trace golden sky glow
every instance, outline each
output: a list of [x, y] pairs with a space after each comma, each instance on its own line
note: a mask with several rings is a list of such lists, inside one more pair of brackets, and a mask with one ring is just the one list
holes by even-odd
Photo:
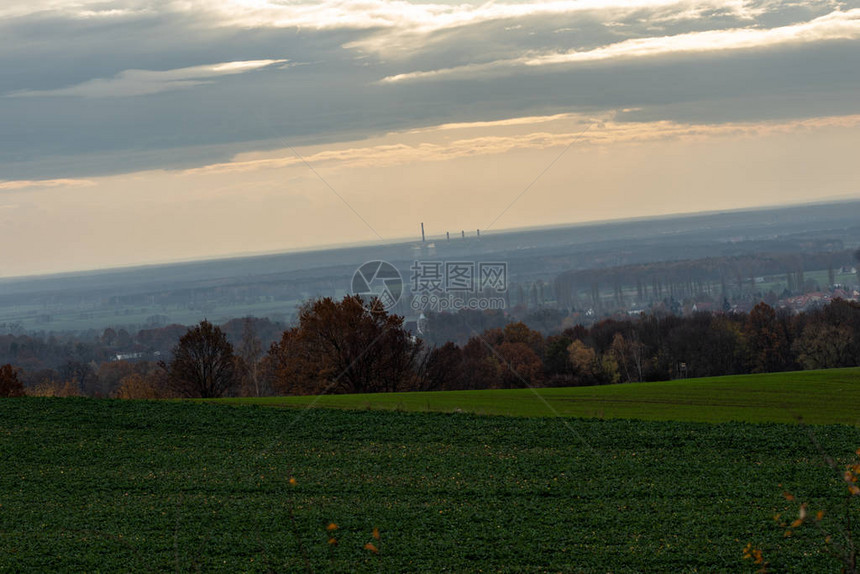
[[[860, 142], [860, 115], [777, 122], [696, 125], [668, 122], [624, 123], [608, 117], [567, 115], [441, 126], [392, 133], [371, 140], [239, 154], [232, 161], [181, 170], [154, 170], [82, 180], [0, 182], [0, 222], [6, 233], [14, 234], [19, 245], [53, 245], [37, 260], [25, 249], [7, 256], [7, 268], [25, 273], [204, 257], [217, 253], [261, 252], [351, 242], [414, 236], [421, 220], [434, 235], [486, 227], [575, 138], [579, 138], [545, 176], [493, 226], [500, 228], [585, 221], [807, 201], [811, 185], [821, 198], [851, 196], [860, 181], [850, 161]], [[297, 156], [304, 159], [371, 225], [369, 229]], [[37, 227], [27, 224], [28, 215], [44, 222]]]
[[860, 144], [860, 0], [512, 0], [507, 2], [392, 0], [285, 2], [270, 0], [175, 1], [169, 0], [8, 0], [0, 5], [0, 234], [3, 277], [415, 237], [422, 221], [431, 235], [464, 229], [498, 229], [860, 197], [856, 152]]

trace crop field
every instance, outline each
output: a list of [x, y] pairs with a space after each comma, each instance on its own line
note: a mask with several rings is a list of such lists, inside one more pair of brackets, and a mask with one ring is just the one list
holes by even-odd
[[329, 408], [451, 412], [455, 411], [512, 416], [569, 416], [593, 418], [617, 418], [711, 422], [741, 421], [746, 422], [797, 422], [799, 417], [811, 424], [850, 424], [860, 427], [860, 368], [826, 370], [679, 380], [665, 382], [612, 385], [595, 387], [398, 393], [358, 395], [330, 395], [318, 397], [275, 397], [244, 399], [221, 399], [222, 402], [292, 407], [316, 406]]
[[[821, 526], [836, 531], [847, 490], [813, 445], [810, 435], [841, 464], [856, 459], [860, 428], [844, 425], [817, 426], [478, 416], [473, 414], [259, 408], [204, 403], [25, 398], [0, 400], [0, 572], [84, 571], [365, 572], [752, 572], [756, 567], [741, 557], [746, 543], [759, 547], [774, 571], [838, 571], [838, 562], [824, 552], [823, 534], [807, 524], [788, 537], [772, 517], [781, 512], [793, 520], [801, 500], [813, 511], [826, 510]], [[783, 489], [798, 497], [793, 503], [783, 498]]]

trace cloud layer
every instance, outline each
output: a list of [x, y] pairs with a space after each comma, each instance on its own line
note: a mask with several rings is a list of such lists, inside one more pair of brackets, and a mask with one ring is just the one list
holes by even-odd
[[836, 11], [808, 22], [767, 29], [757, 28], [738, 28], [687, 33], [670, 36], [659, 36], [629, 39], [588, 50], [553, 53], [533, 53], [516, 58], [428, 71], [399, 74], [381, 79], [382, 83], [453, 78], [465, 78], [474, 79], [477, 74], [498, 73], [514, 73], [516, 68], [581, 64], [597, 62], [677, 55], [720, 53], [728, 51], [762, 49], [810, 43], [817, 43], [838, 40], [860, 40], [860, 9], [845, 11]]
[[[337, 149], [308, 148], [306, 156], [292, 149], [282, 149], [264, 153], [243, 154], [230, 161], [180, 171], [187, 176], [245, 173], [307, 165], [318, 166], [326, 170], [388, 167], [427, 162], [441, 162], [480, 156], [503, 155], [513, 151], [540, 150], [565, 147], [576, 142], [577, 149], [597, 146], [605, 149], [623, 144], [644, 144], [663, 141], [700, 142], [721, 138], [755, 138], [783, 134], [795, 134], [832, 128], [853, 129], [860, 127], [860, 115], [773, 122], [705, 124], [687, 124], [669, 121], [645, 122], [620, 122], [613, 119], [614, 114], [593, 117], [565, 114], [553, 116], [518, 118], [493, 122], [445, 124], [398, 134], [391, 134], [360, 146], [341, 146]], [[423, 134], [420, 140], [410, 141], [413, 134]], [[451, 131], [461, 132], [452, 137]]]
[[336, 142], [425, 126], [541, 115], [635, 109], [630, 118], [693, 121], [746, 121], [857, 113], [860, 84], [860, 4], [835, 0], [541, 0], [498, 3], [362, 0], [283, 3], [275, 0], [119, 0], [108, 5], [98, 0], [9, 0], [0, 7], [0, 87], [0, 120], [5, 136], [0, 142], [0, 169], [10, 179], [60, 179], [159, 167], [179, 168], [220, 162], [249, 149], [315, 141]]
[[[500, 225], [527, 225], [609, 217], [622, 205], [625, 215], [816, 199], [859, 190], [852, 168], [860, 106], [860, 0], [409, 0], [115, 0], [6, 0], [0, 4], [0, 182], [0, 243], [30, 246], [19, 254], [18, 270], [91, 264], [99, 252], [102, 261], [117, 263], [130, 252], [145, 260], [267, 249], [366, 239], [367, 228], [316, 175], [320, 175], [385, 236], [412, 231], [415, 217], [436, 217], [438, 226], [474, 226], [497, 201], [505, 205], [569, 146], [525, 201], [519, 201]], [[71, 217], [98, 232], [57, 249], [37, 247]], [[186, 235], [200, 220], [235, 233]]]

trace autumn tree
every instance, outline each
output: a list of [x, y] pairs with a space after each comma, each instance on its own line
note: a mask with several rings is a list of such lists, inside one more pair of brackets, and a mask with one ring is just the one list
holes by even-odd
[[751, 363], [753, 373], [775, 372], [784, 370], [786, 366], [785, 356], [788, 351], [788, 342], [784, 331], [781, 327], [774, 310], [764, 302], [760, 302], [753, 308], [748, 317], [746, 328], [746, 332]]
[[464, 366], [464, 359], [462, 349], [452, 342], [448, 342], [440, 347], [435, 347], [428, 353], [423, 366], [422, 379], [424, 383], [421, 390], [460, 390], [470, 388], [468, 378]]
[[572, 342], [568, 348], [569, 357], [575, 373], [579, 377], [587, 380], [593, 378], [597, 365], [597, 357], [594, 349], [585, 345], [582, 341], [578, 339]]
[[97, 377], [90, 364], [81, 361], [73, 360], [67, 360], [59, 369], [60, 377], [65, 384], [75, 386], [80, 390], [82, 394], [94, 392], [97, 388]]
[[544, 372], [542, 358], [544, 351], [544, 339], [540, 332], [531, 329], [521, 322], [507, 324], [502, 328], [487, 329], [479, 338], [484, 345], [490, 346], [492, 350], [488, 349], [499, 367], [499, 381], [503, 387], [510, 388], [535, 385], [542, 383]]
[[153, 372], [148, 374], [133, 373], [123, 378], [111, 396], [114, 398], [125, 399], [155, 399], [170, 398], [172, 394], [165, 384], [158, 372]]
[[504, 341], [495, 349], [502, 366], [501, 373], [501, 382], [505, 388], [515, 388], [540, 384], [543, 380], [543, 367], [541, 359], [530, 346], [523, 342], [514, 342]]
[[44, 397], [60, 397], [64, 398], [71, 397], [79, 397], [83, 395], [78, 384], [70, 381], [64, 382], [53, 380], [46, 380], [27, 389], [27, 394], [31, 396]]
[[620, 382], [621, 376], [619, 366], [611, 350], [601, 354], [597, 353], [594, 348], [588, 346], [580, 340], [575, 340], [567, 349], [579, 384], [612, 384]]
[[860, 365], [860, 303], [853, 301], [848, 301], [841, 299], [835, 299], [827, 306], [822, 310], [824, 321], [835, 326], [847, 328], [851, 334], [848, 352], [851, 358], [845, 366]]
[[826, 306], [796, 317], [793, 324], [797, 333], [792, 348], [800, 365], [807, 369], [846, 367], [860, 365], [860, 303], [836, 299]]
[[0, 369], [0, 397], [13, 397], [22, 396], [24, 393], [24, 389], [23, 384], [19, 381], [17, 371], [13, 368], [11, 364], [5, 364]]
[[619, 383], [621, 379], [620, 369], [618, 363], [612, 353], [605, 353], [600, 357], [599, 366], [600, 367], [599, 374], [600, 376], [599, 381], [603, 383], [614, 384]]
[[112, 394], [114, 390], [118, 387], [123, 378], [130, 376], [132, 374], [139, 372], [138, 364], [123, 360], [118, 360], [114, 361], [108, 361], [100, 365], [97, 374], [101, 388], [107, 391], [108, 395]]
[[643, 380], [643, 374], [645, 358], [645, 351], [644, 347], [635, 337], [635, 333], [627, 339], [618, 331], [614, 337], [610, 349], [611, 355], [619, 367], [622, 375], [627, 382], [638, 382]]
[[573, 374], [573, 367], [568, 350], [573, 341], [568, 335], [550, 335], [546, 341], [544, 368], [548, 375], [556, 382], [564, 383], [569, 381]]
[[403, 328], [403, 317], [389, 313], [372, 301], [366, 303], [359, 295], [348, 295], [341, 301], [325, 298], [309, 302], [300, 309], [297, 326], [284, 332], [280, 341], [272, 345], [268, 355], [274, 377], [273, 383], [280, 392], [294, 394], [309, 394], [326, 392], [355, 393], [406, 390], [416, 386], [417, 367], [422, 344]]
[[501, 371], [503, 367], [495, 354], [492, 353], [485, 339], [476, 336], [469, 339], [463, 349], [463, 367], [465, 374], [466, 388], [473, 389], [487, 389], [498, 388], [501, 383]]
[[724, 316], [717, 316], [712, 318], [709, 324], [707, 341], [708, 345], [708, 352], [705, 356], [708, 360], [709, 370], [707, 375], [726, 375], [744, 372], [746, 362], [744, 352], [746, 341], [740, 323]]
[[847, 326], [838, 326], [816, 321], [810, 323], [804, 328], [802, 336], [795, 342], [794, 347], [798, 357], [798, 361], [806, 369], [822, 369], [848, 366], [852, 364], [852, 358], [850, 352], [852, 345], [853, 334]]
[[186, 397], [214, 398], [229, 395], [236, 386], [236, 367], [233, 348], [220, 328], [205, 320], [198, 325], [187, 330], [173, 350], [173, 358], [167, 368], [169, 385], [178, 395]]

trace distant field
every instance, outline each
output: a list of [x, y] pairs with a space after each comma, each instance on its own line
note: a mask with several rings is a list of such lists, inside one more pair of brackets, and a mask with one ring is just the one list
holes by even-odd
[[[823, 462], [804, 428], [797, 425], [726, 423], [722, 424], [558, 418], [486, 417], [464, 414], [278, 409], [178, 402], [22, 398], [0, 400], [0, 572], [303, 572], [308, 562], [314, 572], [753, 572], [756, 568], [741, 558], [747, 542], [762, 548], [773, 572], [836, 572], [840, 564], [823, 551], [822, 533], [807, 525], [786, 539], [773, 514], [796, 516], [797, 505], [782, 498], [784, 488], [810, 504], [810, 510], [827, 509], [822, 526], [837, 529], [846, 487]], [[851, 453], [860, 445], [860, 428], [837, 425], [813, 427], [818, 442], [841, 464], [855, 458]], [[326, 526], [334, 521], [337, 545], [328, 545]], [[363, 548], [370, 541], [378, 546], [379, 555]], [[371, 535], [379, 527], [380, 541]]]
[[746, 422], [797, 422], [799, 415], [807, 423], [860, 425], [860, 368], [840, 369], [680, 380], [665, 382], [570, 388], [398, 393], [355, 395], [332, 395], [317, 397], [278, 397], [243, 399], [222, 399], [218, 402], [289, 407], [309, 406], [348, 409], [373, 409], [452, 412], [457, 410], [481, 414], [520, 416], [553, 416], [709, 422], [741, 421]]
[[150, 317], [157, 315], [166, 317], [166, 323], [176, 323], [191, 326], [207, 317], [216, 323], [223, 323], [233, 318], [249, 316], [278, 318], [282, 320], [296, 308], [301, 301], [297, 299], [290, 301], [278, 301], [251, 303], [220, 304], [213, 308], [205, 310], [190, 309], [185, 305], [158, 305], [144, 306], [136, 305], [92, 306], [82, 309], [72, 306], [58, 304], [52, 307], [40, 304], [20, 305], [12, 309], [0, 307], [0, 324], [19, 323], [24, 330], [74, 331], [92, 329], [102, 330], [107, 326], [122, 326], [135, 329], [146, 328]]

